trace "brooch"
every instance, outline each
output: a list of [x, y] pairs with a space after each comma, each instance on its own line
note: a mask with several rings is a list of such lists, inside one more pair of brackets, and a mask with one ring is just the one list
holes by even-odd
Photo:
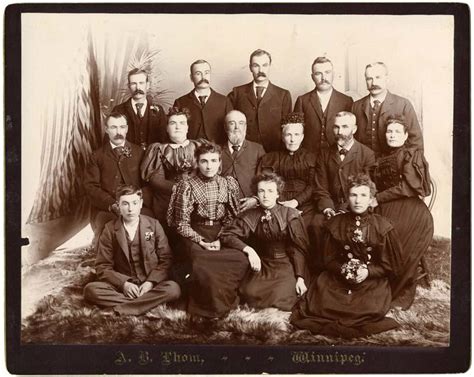
[[271, 212], [269, 210], [265, 210], [265, 214], [261, 217], [261, 221], [262, 223], [266, 221], [267, 222], [268, 222], [272, 219]]

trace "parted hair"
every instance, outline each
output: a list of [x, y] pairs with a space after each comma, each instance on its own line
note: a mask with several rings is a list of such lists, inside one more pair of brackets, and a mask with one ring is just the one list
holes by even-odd
[[149, 76], [148, 72], [143, 69], [137, 68], [135, 68], [129, 71], [127, 77], [129, 83], [130, 81], [130, 76], [138, 74], [144, 74], [146, 78], [146, 82], [150, 81], [149, 80]]
[[130, 195], [137, 194], [141, 199], [143, 195], [143, 194], [141, 189], [138, 187], [134, 185], [120, 185], [117, 189], [115, 195], [116, 201], [118, 202], [120, 201], [120, 197], [124, 195]]
[[369, 187], [371, 196], [374, 197], [376, 193], [377, 192], [375, 183], [373, 182], [368, 174], [364, 172], [360, 173], [357, 173], [359, 174], [349, 176], [347, 180], [348, 190], [349, 190], [354, 187], [365, 186]]
[[385, 126], [385, 130], [387, 129], [390, 124], [399, 124], [403, 126], [404, 132], [405, 133], [409, 132], [408, 131], [408, 129], [406, 121], [404, 116], [402, 115], [398, 115], [400, 116], [390, 116], [387, 120]]
[[281, 194], [283, 191], [285, 183], [282, 177], [275, 173], [271, 172], [264, 172], [262, 173], [257, 175], [253, 177], [251, 185], [252, 189], [252, 192], [257, 193], [258, 183], [261, 182], [275, 182], [277, 187], [278, 194]]
[[366, 69], [371, 68], [377, 66], [382, 66], [384, 69], [387, 76], [388, 74], [388, 69], [387, 65], [383, 62], [377, 61], [379, 62], [376, 62], [370, 63], [366, 65], [365, 70], [368, 70]]
[[167, 115], [167, 119], [169, 120], [171, 116], [181, 115], [185, 115], [187, 120], [189, 121], [191, 117], [191, 113], [189, 109], [185, 107], [179, 108], [181, 107], [170, 107], [170, 108]]
[[254, 51], [253, 51], [250, 56], [249, 61], [250, 66], [252, 64], [252, 60], [254, 56], [268, 55], [270, 64], [272, 63], [272, 58], [270, 53], [262, 49], [258, 49]]
[[326, 57], [322, 56], [318, 57], [317, 57], [313, 62], [311, 66], [312, 69], [316, 63], [317, 64], [330, 63], [332, 67], [332, 65], [333, 65], [331, 60]]
[[220, 156], [218, 157], [221, 158], [222, 152], [222, 148], [218, 145], [212, 142], [208, 141], [204, 141], [202, 144], [197, 147], [195, 151], [195, 155], [196, 161], [198, 161], [200, 156], [207, 153], [216, 153]]
[[211, 67], [211, 66], [209, 62], [203, 59], [199, 59], [195, 61], [190, 65], [190, 71], [191, 75], [193, 73], [193, 69], [194, 65], [201, 64], [205, 63], [209, 65], [210, 69]]
[[127, 124], [128, 126], [128, 122], [127, 119], [125, 115], [117, 111], [114, 111], [107, 115], [104, 121], [105, 126], [109, 125], [108, 124], [109, 119], [112, 118], [116, 119], [123, 118], [125, 119], [125, 121]]

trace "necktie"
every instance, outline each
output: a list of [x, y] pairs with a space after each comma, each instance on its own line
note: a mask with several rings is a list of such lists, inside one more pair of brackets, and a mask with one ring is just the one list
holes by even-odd
[[237, 145], [232, 145], [233, 152], [232, 153], [232, 157], [234, 160], [239, 150], [239, 146]]
[[202, 108], [204, 107], [206, 102], [205, 101], [207, 97], [208, 96], [199, 96], [200, 103]]
[[143, 117], [141, 110], [141, 108], [142, 108], [144, 104], [142, 103], [136, 103], [135, 105], [137, 109], [137, 114], [140, 119]]
[[262, 86], [258, 86], [256, 87], [257, 99], [258, 104], [262, 98], [262, 95], [265, 88]]
[[122, 155], [124, 148], [121, 146], [114, 148], [113, 150], [116, 156], [119, 157]]
[[343, 161], [345, 157], [345, 156], [347, 153], [349, 151], [343, 148], [339, 150], [340, 157], [341, 161]]
[[374, 100], [374, 111], [377, 111], [380, 106], [380, 101], [378, 100]]

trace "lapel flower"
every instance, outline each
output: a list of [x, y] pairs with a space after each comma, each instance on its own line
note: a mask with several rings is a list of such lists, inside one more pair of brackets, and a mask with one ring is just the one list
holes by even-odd
[[145, 232], [145, 239], [146, 241], [150, 241], [152, 238], [154, 234], [154, 232]]
[[126, 158], [130, 158], [132, 156], [131, 149], [129, 146], [125, 146], [123, 149], [122, 155], [120, 156], [124, 156]]
[[268, 222], [272, 219], [271, 212], [269, 210], [265, 210], [265, 214], [261, 217], [261, 221], [262, 223], [266, 221], [267, 222]]
[[156, 105], [151, 105], [149, 106], [149, 110], [151, 110], [153, 112], [158, 113], [159, 111], [159, 107]]

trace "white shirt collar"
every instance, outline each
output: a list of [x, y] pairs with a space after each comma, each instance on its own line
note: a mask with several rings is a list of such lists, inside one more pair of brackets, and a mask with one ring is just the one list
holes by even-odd
[[350, 145], [348, 145], [344, 147], [342, 147], [338, 144], [335, 145], [337, 145], [338, 151], [339, 151], [344, 148], [345, 149], [348, 151], [351, 149], [354, 144], [354, 137], [349, 144]]
[[[132, 108], [135, 114], [137, 114], [137, 112], [136, 103], [140, 103], [137, 101], [136, 101], [132, 98], [131, 97], [131, 102]], [[145, 114], [146, 109], [148, 104], [146, 97], [144, 102], [141, 102], [145, 105], [142, 108], [142, 115]]]
[[186, 139], [184, 142], [179, 144], [175, 143], [168, 143], [168, 144], [171, 148], [176, 149], [180, 147], [185, 147], [190, 143], [189, 139]]
[[[379, 103], [381, 104], [385, 101], [388, 91], [385, 91], [385, 93], [383, 97], [379, 98], [376, 99], [381, 102]], [[374, 107], [374, 103], [375, 99], [371, 96], [373, 95], [369, 95], [369, 98], [371, 107]]]
[[[234, 144], [232, 144], [228, 139], [228, 148], [231, 153], [233, 153], [234, 149], [233, 148]], [[243, 142], [239, 144], [235, 144], [239, 147], [239, 151], [242, 148]]]
[[204, 93], [198, 94], [196, 90], [193, 91], [196, 98], [200, 101], [199, 97], [202, 96], [206, 96], [205, 101], [206, 102], [207, 102], [211, 94], [211, 91], [209, 87], [208, 89], [203, 92]]
[[126, 224], [122, 218], [122, 223], [128, 236], [130, 240], [133, 240], [135, 237], [137, 230], [139, 226], [140, 220], [139, 220], [134, 224]]
[[117, 145], [113, 144], [109, 139], [109, 142], [111, 146], [112, 150], [118, 147], [124, 147], [125, 145], [125, 140], [119, 145]]
[[321, 92], [317, 91], [317, 94], [321, 104], [323, 111], [325, 111], [330, 100], [333, 90], [332, 86], [331, 89], [329, 91], [325, 92]]

